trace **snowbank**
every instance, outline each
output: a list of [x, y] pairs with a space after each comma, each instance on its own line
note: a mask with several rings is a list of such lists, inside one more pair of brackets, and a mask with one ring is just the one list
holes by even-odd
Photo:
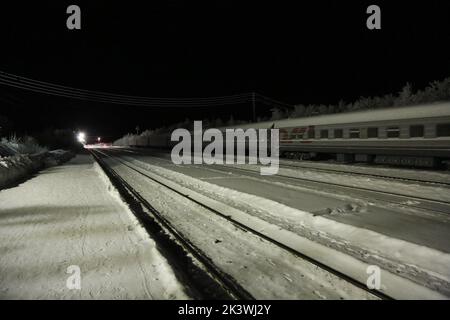
[[58, 150], [49, 151], [48, 153], [48, 157], [46, 159], [46, 166], [50, 166], [51, 164], [58, 165], [66, 162], [70, 160], [70, 159], [74, 157], [74, 155], [72, 152], [60, 149], [56, 149]]
[[0, 188], [3, 188], [25, 177], [35, 171], [39, 169], [42, 165], [42, 159], [38, 158], [38, 159], [32, 157], [28, 155], [15, 155], [17, 156], [6, 157], [0, 158]]
[[60, 150], [53, 151], [38, 154], [30, 155], [17, 154], [13, 156], [4, 157], [0, 157], [0, 189], [2, 189], [9, 185], [15, 183], [37, 171], [45, 167], [49, 167], [54, 165], [58, 165], [69, 160], [73, 157], [73, 153], [68, 151]]

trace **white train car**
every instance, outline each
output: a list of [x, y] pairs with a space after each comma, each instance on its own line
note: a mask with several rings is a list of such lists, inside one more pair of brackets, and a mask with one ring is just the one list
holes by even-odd
[[[234, 127], [224, 127], [219, 129], [225, 132], [225, 129], [276, 128], [280, 130], [280, 156], [289, 158], [310, 159], [325, 157], [335, 157], [338, 161], [347, 162], [368, 162], [419, 167], [434, 167], [450, 163], [450, 101], [438, 103], [363, 111], [271, 121], [245, 124]], [[162, 148], [171, 148], [176, 143], [170, 141], [170, 134], [159, 134], [146, 138], [146, 141], [139, 141], [138, 145]]]
[[450, 161], [450, 101], [441, 103], [382, 109], [281, 120], [240, 125], [239, 128], [280, 128], [280, 154], [285, 157], [305, 159], [316, 158], [323, 156], [336, 156], [337, 160], [348, 162], [370, 162], [423, 167], [432, 167]]

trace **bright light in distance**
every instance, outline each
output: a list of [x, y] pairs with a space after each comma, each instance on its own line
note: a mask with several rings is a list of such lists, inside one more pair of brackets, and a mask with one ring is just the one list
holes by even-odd
[[86, 136], [84, 132], [79, 132], [77, 136], [77, 138], [80, 143], [85, 144], [86, 140]]
[[98, 137], [97, 140], [99, 143], [101, 141], [101, 137]]

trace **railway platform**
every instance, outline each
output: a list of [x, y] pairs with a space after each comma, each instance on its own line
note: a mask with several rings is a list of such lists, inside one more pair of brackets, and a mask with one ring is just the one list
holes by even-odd
[[90, 155], [79, 155], [66, 164], [48, 169], [18, 186], [0, 191], [0, 299], [172, 299], [189, 298], [188, 294], [165, 259], [156, 248], [155, 243], [139, 225], [126, 206], [111, 192], [107, 181]]

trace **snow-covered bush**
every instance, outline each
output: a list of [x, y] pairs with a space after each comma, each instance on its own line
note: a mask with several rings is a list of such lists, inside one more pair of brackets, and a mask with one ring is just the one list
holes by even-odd
[[44, 147], [39, 145], [37, 141], [32, 137], [28, 136], [18, 137], [14, 134], [7, 138], [2, 138], [2, 144], [12, 149], [20, 154], [35, 154], [45, 152], [49, 150]]

